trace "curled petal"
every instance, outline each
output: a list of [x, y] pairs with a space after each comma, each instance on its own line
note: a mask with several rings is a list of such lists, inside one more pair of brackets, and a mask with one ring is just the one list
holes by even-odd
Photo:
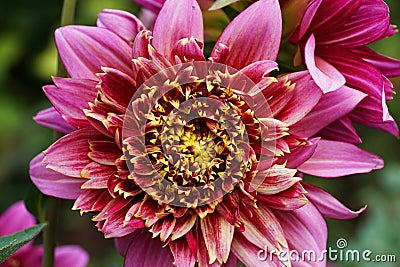
[[305, 59], [305, 63], [311, 75], [316, 83], [321, 89], [325, 93], [329, 92], [334, 91], [344, 85], [346, 81], [342, 74], [333, 66], [327, 62], [325, 60], [314, 55], [315, 49], [315, 39], [314, 35], [311, 35], [306, 44], [304, 54]]
[[304, 188], [308, 191], [307, 197], [317, 208], [323, 215], [330, 218], [339, 219], [352, 219], [358, 217], [360, 213], [362, 213], [366, 208], [366, 206], [357, 211], [353, 211], [346, 207], [339, 201], [327, 192], [315, 186], [305, 183], [303, 183]]
[[177, 57], [176, 62], [177, 60], [177, 63], [183, 62], [194, 61], [205, 61], [205, 58], [203, 54], [203, 45], [204, 44], [192, 37], [190, 38], [185, 38], [178, 41], [172, 52], [173, 56]]

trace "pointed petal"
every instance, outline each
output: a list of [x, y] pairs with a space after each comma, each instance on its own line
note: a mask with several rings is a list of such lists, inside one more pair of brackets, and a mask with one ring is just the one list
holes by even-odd
[[76, 129], [65, 121], [57, 110], [53, 107], [46, 109], [39, 112], [34, 117], [35, 122], [42, 126], [46, 127], [59, 132], [64, 133], [69, 133], [75, 130]]
[[351, 144], [336, 141], [320, 140], [313, 156], [303, 164], [298, 167], [299, 171], [312, 175], [323, 177], [336, 177], [359, 173], [366, 173], [376, 169], [379, 169], [383, 167], [383, 160], [379, 157], [363, 150]]
[[145, 28], [140, 20], [130, 13], [120, 10], [104, 9], [99, 13], [97, 22], [97, 26], [103, 28], [107, 29], [120, 36], [129, 43], [133, 41], [133, 40], [139, 32]]
[[345, 116], [326, 126], [320, 131], [316, 134], [326, 139], [340, 141], [344, 142], [357, 144], [362, 143], [362, 142], [355, 129], [349, 117]]
[[277, 57], [280, 43], [282, 28], [282, 21], [280, 8], [277, 0], [262, 0], [253, 4], [237, 16], [226, 28], [217, 41], [210, 57], [214, 57], [219, 43], [229, 47], [229, 54], [226, 60], [218, 62], [240, 69], [254, 62], [264, 60], [270, 60], [274, 61]]
[[279, 65], [275, 62], [270, 60], [263, 60], [261, 61], [257, 61], [252, 63], [241, 69], [240, 73], [242, 73], [250, 78], [256, 84], [260, 82], [263, 78], [268, 77], [268, 76], [273, 70], [277, 70]]
[[323, 95], [317, 105], [301, 120], [292, 126], [290, 130], [290, 133], [300, 136], [308, 137], [314, 135], [324, 127], [346, 115], [352, 111], [366, 96], [366, 94], [348, 87], [344, 86], [337, 90]]
[[131, 46], [118, 36], [108, 30], [103, 28], [83, 26], [66, 26], [56, 30], [55, 37], [56, 45], [63, 63], [72, 78], [83, 78], [97, 80], [96, 73], [101, 72], [101, 67], [104, 66], [118, 69], [127, 74], [131, 74]]
[[308, 191], [307, 197], [317, 208], [321, 213], [321, 214], [330, 218], [339, 219], [352, 219], [358, 217], [360, 213], [362, 213], [366, 208], [366, 206], [357, 211], [353, 211], [346, 207], [338, 200], [327, 192], [317, 187], [307, 183], [303, 183], [304, 188]]
[[214, 213], [208, 215], [204, 218], [200, 220], [201, 228], [210, 259], [210, 264], [217, 260], [221, 264], [226, 262], [229, 256], [231, 244], [235, 227], [228, 222], [225, 218], [218, 213], [214, 212]]
[[158, 14], [158, 13], [162, 7], [163, 3], [164, 5], [165, 0], [133, 0], [140, 5], [156, 14]]
[[79, 267], [86, 267], [89, 260], [89, 256], [87, 252], [80, 247], [79, 246], [69, 245], [66, 245], [58, 247], [55, 250], [55, 267], [72, 267], [70, 266]]
[[288, 80], [291, 84], [295, 84], [293, 91], [293, 95], [290, 100], [282, 110], [279, 114], [276, 115], [276, 119], [280, 120], [290, 125], [294, 124], [306, 116], [317, 104], [321, 97], [322, 93], [320, 89], [316, 85], [307, 71], [301, 72], [288, 74]]
[[370, 63], [380, 70], [383, 74], [384, 75], [388, 77], [393, 77], [400, 76], [400, 60], [388, 57], [380, 54], [367, 47], [359, 47], [351, 49], [353, 52], [358, 54], [359, 55], [366, 61]]
[[30, 176], [32, 181], [39, 190], [44, 194], [60, 198], [67, 199], [76, 199], [82, 191], [81, 188], [82, 184], [87, 180], [83, 179], [77, 178], [67, 176], [60, 173], [52, 170], [46, 167], [46, 166], [42, 161], [44, 157], [44, 153], [41, 153], [32, 160], [30, 164]]
[[170, 242], [169, 246], [174, 257], [175, 261], [177, 267], [192, 267], [194, 266], [196, 262], [194, 257], [189, 247], [188, 243], [185, 238], [180, 238], [180, 239]]
[[46, 95], [55, 108], [68, 123], [77, 128], [86, 128], [90, 126], [90, 123], [88, 122], [83, 110], [89, 108], [88, 102], [93, 102], [97, 95], [96, 82], [91, 80], [65, 78], [52, 78], [56, 86], [49, 85], [44, 87], [44, 91]]
[[[258, 247], [247, 240], [244, 236], [239, 233], [235, 233], [232, 243], [232, 251], [239, 260], [246, 266], [272, 267], [281, 267], [286, 266], [282, 263], [280, 263], [276, 256], [266, 252], [267, 249], [263, 247]], [[267, 255], [264, 254], [267, 253]]]
[[73, 132], [63, 137], [52, 145], [44, 152], [45, 156], [42, 162], [46, 164], [46, 167], [50, 169], [68, 176], [80, 178], [82, 169], [91, 162], [87, 154], [90, 152], [88, 140], [102, 140], [104, 137], [96, 131], [91, 129], [82, 129]]
[[169, 253], [168, 248], [163, 248], [163, 243], [157, 238], [151, 238], [150, 232], [149, 234], [147, 230], [137, 230], [132, 236], [132, 240], [127, 251], [125, 258], [124, 267], [141, 266], [150, 266], [165, 267], [169, 267], [173, 266], [173, 261]]
[[177, 0], [167, 0], [163, 6], [156, 20], [153, 31], [154, 35], [153, 45], [160, 53], [172, 61], [173, 61], [171, 53], [178, 41], [184, 38], [189, 38], [193, 37], [203, 43], [203, 25], [202, 14], [199, 6], [195, 0], [189, 0], [185, 1]]
[[301, 255], [306, 250], [315, 252], [316, 259], [302, 259], [305, 261], [297, 261], [295, 266], [307, 267], [311, 266], [320, 267], [325, 267], [326, 263], [326, 259], [322, 260], [317, 260], [323, 253], [326, 248], [327, 238], [327, 228], [325, 220], [313, 204], [309, 202], [308, 204], [296, 210], [287, 212], [281, 211], [275, 211], [275, 213], [282, 226], [284, 232], [289, 245], [289, 249], [297, 251]]
[[321, 89], [325, 93], [329, 92], [334, 91], [344, 85], [346, 81], [342, 74], [333, 66], [321, 58], [315, 56], [315, 39], [314, 35], [311, 35], [306, 44], [304, 52], [305, 63], [311, 75], [316, 83]]
[[279, 158], [279, 162], [287, 162], [286, 167], [295, 169], [296, 168], [300, 165], [302, 164], [310, 158], [314, 153], [320, 138], [313, 138], [309, 140], [308, 139], [309, 144], [297, 147], [288, 154], [286, 154], [282, 157]]

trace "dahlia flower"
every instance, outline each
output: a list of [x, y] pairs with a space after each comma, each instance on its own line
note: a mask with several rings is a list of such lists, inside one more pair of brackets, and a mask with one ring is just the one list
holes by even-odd
[[[21, 231], [35, 225], [35, 218], [27, 210], [23, 202], [19, 201], [7, 209], [4, 213], [0, 215], [0, 236], [10, 235], [16, 232]], [[0, 267], [42, 267], [42, 258], [43, 250], [41, 246], [34, 246], [32, 241], [23, 246], [10, 257], [4, 261], [0, 263]], [[55, 248], [55, 267], [85, 267], [88, 261], [88, 254], [79, 246], [66, 245]]]
[[[93, 213], [98, 228], [106, 237], [115, 238], [118, 251], [125, 257], [125, 266], [235, 266], [239, 260], [247, 266], [304, 266], [305, 262], [290, 262], [277, 256], [279, 251], [312, 249], [318, 253], [326, 248], [327, 230], [323, 216], [341, 219], [355, 218], [363, 209], [354, 213], [325, 191], [302, 181], [302, 173], [323, 177], [335, 177], [371, 171], [383, 167], [382, 159], [349, 143], [324, 139], [316, 136], [323, 128], [351, 112], [367, 95], [344, 85], [333, 92], [323, 93], [306, 70], [274, 78], [268, 75], [275, 70], [281, 35], [281, 15], [278, 0], [264, 0], [256, 2], [236, 17], [221, 34], [208, 60], [203, 56], [203, 25], [201, 11], [196, 1], [167, 0], [159, 13], [152, 32], [146, 30], [136, 17], [123, 11], [105, 10], [100, 12], [97, 27], [67, 26], [56, 30], [55, 39], [60, 56], [71, 78], [53, 78], [54, 85], [45, 86], [44, 91], [54, 107], [39, 113], [35, 119], [39, 123], [67, 134], [31, 161], [30, 171], [32, 182], [45, 194], [75, 201], [73, 209]], [[258, 259], [258, 252], [266, 247], [270, 256], [266, 262]], [[325, 267], [325, 259], [311, 265]], [[338, 132], [347, 130], [337, 127]]]
[[[348, 116], [342, 118], [328, 128], [332, 129], [339, 125], [347, 125], [350, 129], [351, 121], [384, 130], [396, 136], [399, 135], [398, 128], [387, 108], [386, 100], [392, 100], [393, 86], [387, 77], [400, 76], [400, 61], [379, 54], [366, 46], [374, 42], [390, 36], [397, 32], [394, 26], [390, 25], [389, 8], [383, 0], [356, 0], [352, 1], [322, 0], [310, 0], [305, 2], [304, 13], [294, 34], [290, 37], [290, 41], [300, 47], [303, 60], [315, 81], [325, 93], [334, 90], [344, 85], [367, 94], [367, 95]], [[357, 137], [349, 135], [340, 138], [351, 142], [357, 141]]]

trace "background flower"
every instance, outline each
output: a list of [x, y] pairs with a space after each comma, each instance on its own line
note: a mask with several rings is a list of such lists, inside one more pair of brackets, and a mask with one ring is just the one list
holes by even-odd
[[[0, 236], [9, 235], [28, 228], [35, 225], [35, 218], [27, 211], [23, 202], [19, 201], [10, 207], [0, 215]], [[23, 267], [42, 267], [42, 258], [43, 250], [41, 246], [35, 246], [34, 241], [30, 241], [13, 254], [11, 257], [0, 263], [0, 267], [12, 267], [16, 266]], [[55, 267], [71, 267], [69, 266], [84, 267], [87, 265], [89, 257], [87, 253], [80, 246], [67, 245], [65, 246], [60, 246], [55, 249]]]

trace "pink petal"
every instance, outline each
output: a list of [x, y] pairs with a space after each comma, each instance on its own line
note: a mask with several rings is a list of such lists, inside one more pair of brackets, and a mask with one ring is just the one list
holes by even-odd
[[256, 61], [269, 60], [274, 61], [277, 57], [280, 43], [282, 28], [282, 21], [280, 8], [277, 0], [262, 0], [253, 4], [237, 16], [226, 28], [217, 41], [210, 57], [214, 57], [217, 51], [219, 43], [229, 47], [229, 54], [226, 60], [218, 62], [240, 69]]
[[322, 94], [321, 90], [318, 88], [307, 71], [292, 73], [288, 75], [288, 79], [292, 84], [295, 83], [296, 84], [293, 90], [293, 95], [290, 100], [279, 114], [276, 115], [276, 118], [290, 125], [294, 124], [304, 118], [317, 104]]
[[63, 133], [67, 133], [71, 132], [75, 130], [75, 128], [69, 124], [63, 119], [58, 111], [53, 107], [46, 109], [39, 112], [34, 117], [35, 122], [42, 126], [46, 127], [59, 132]]
[[41, 153], [32, 160], [30, 164], [30, 176], [32, 181], [39, 190], [44, 194], [60, 198], [67, 199], [76, 199], [82, 191], [81, 188], [82, 184], [87, 180], [66, 176], [58, 172], [52, 170], [46, 167], [46, 166], [42, 161], [44, 157], [44, 153]]
[[[30, 247], [29, 249], [21, 250], [21, 249], [16, 252], [13, 257], [17, 260], [18, 260], [20, 265], [18, 266], [26, 267], [24, 266], [35, 267], [42, 267], [43, 249], [42, 247]], [[4, 266], [0, 263], [0, 267], [8, 267], [9, 265]]]
[[70, 266], [79, 267], [86, 267], [89, 260], [89, 256], [87, 252], [80, 247], [79, 246], [69, 245], [66, 245], [58, 247], [55, 250], [55, 267], [72, 267]]
[[210, 264], [217, 260], [221, 263], [226, 262], [229, 256], [231, 244], [235, 227], [227, 221], [224, 217], [217, 213], [213, 213], [207, 215], [204, 219], [200, 220], [201, 228], [210, 259]]
[[80, 78], [97, 80], [96, 73], [101, 72], [102, 66], [118, 69], [128, 74], [132, 74], [131, 65], [131, 50], [130, 45], [121, 38], [110, 31], [106, 29], [97, 27], [77, 26], [66, 26], [56, 30], [55, 35], [56, 44], [61, 58], [69, 74], [73, 78]]
[[177, 267], [191, 267], [195, 266], [196, 261], [189, 247], [188, 243], [185, 238], [180, 238], [180, 239], [173, 241], [171, 241], [169, 246], [174, 257], [176, 264]]
[[68, 176], [80, 178], [82, 169], [91, 162], [88, 156], [90, 150], [88, 140], [103, 140], [104, 137], [96, 131], [91, 129], [82, 129], [73, 132], [63, 137], [52, 145], [44, 152], [45, 156], [43, 160], [47, 168]]
[[167, 248], [163, 248], [163, 243], [157, 238], [151, 238], [150, 233], [146, 230], [138, 230], [132, 235], [132, 239], [126, 253], [124, 267], [141, 266], [150, 266], [165, 267], [169, 267], [173, 266], [173, 261]]
[[366, 206], [355, 212], [345, 207], [342, 203], [327, 192], [315, 186], [305, 183], [303, 183], [304, 188], [308, 191], [307, 197], [317, 208], [323, 215], [330, 218], [339, 219], [352, 219], [358, 217], [360, 213], [366, 209]]
[[294, 33], [290, 38], [291, 43], [292, 42], [297, 43], [302, 39], [309, 28], [312, 21], [317, 11], [323, 0], [313, 0], [308, 2], [308, 5], [303, 15], [301, 22], [299, 26]]
[[183, 62], [194, 61], [205, 61], [205, 58], [203, 54], [203, 45], [204, 44], [192, 37], [189, 39], [190, 38], [185, 38], [178, 41], [172, 52], [172, 54], [175, 58], [175, 62], [179, 63]]
[[317, 135], [322, 137], [325, 139], [340, 141], [344, 142], [357, 144], [362, 143], [362, 142], [355, 129], [349, 117], [345, 116], [326, 126], [321, 130], [317, 133]]
[[314, 55], [315, 49], [315, 40], [314, 35], [311, 35], [306, 44], [304, 52], [305, 63], [311, 75], [316, 83], [321, 89], [325, 93], [333, 91], [339, 88], [344, 85], [346, 81], [342, 74], [333, 66], [321, 58]]
[[312, 175], [323, 177], [336, 177], [359, 173], [366, 173], [376, 169], [379, 169], [383, 167], [383, 160], [379, 157], [363, 150], [354, 145], [342, 142], [324, 140], [320, 140], [313, 156], [303, 164], [298, 167], [299, 171]]
[[184, 38], [189, 38], [193, 37], [203, 43], [203, 25], [202, 14], [199, 6], [195, 0], [188, 0], [184, 1], [178, 0], [167, 0], [163, 6], [158, 16], [154, 26], [154, 36], [153, 45], [160, 53], [172, 61], [173, 61], [171, 53], [178, 41]]
[[[359, 9], [350, 17], [348, 19], [344, 25], [334, 30], [332, 29], [318, 35], [318, 43], [322, 45], [331, 44], [338, 44], [342, 46], [350, 46], [355, 47], [368, 44], [378, 40], [382, 38], [382, 35], [386, 33], [390, 24], [389, 10], [387, 4], [381, 0], [365, 0]], [[325, 24], [325, 30], [329, 24]], [[333, 8], [328, 12], [332, 12]]]
[[91, 126], [82, 110], [89, 108], [88, 102], [93, 102], [97, 95], [96, 82], [91, 80], [63, 78], [52, 78], [56, 86], [50, 85], [44, 87], [44, 92], [55, 108], [68, 123], [77, 128], [85, 128]]
[[366, 96], [365, 94], [346, 86], [344, 86], [337, 90], [323, 95], [317, 105], [301, 120], [291, 127], [290, 132], [295, 135], [307, 137], [312, 136], [324, 127], [346, 115], [352, 111]]
[[[317, 259], [322, 255], [322, 251], [326, 249], [327, 235], [327, 228], [325, 220], [320, 213], [312, 203], [309, 203], [304, 206], [296, 210], [287, 212], [283, 211], [274, 211], [282, 227], [289, 245], [289, 249], [297, 251], [301, 256], [304, 250], [311, 250], [315, 252]], [[325, 267], [326, 263], [325, 256], [323, 261], [313, 260], [309, 262], [305, 258], [305, 261], [296, 261], [295, 266], [307, 267], [311, 266], [316, 267]]]
[[97, 22], [97, 26], [103, 28], [107, 29], [118, 35], [128, 42], [132, 42], [135, 37], [139, 32], [145, 28], [140, 20], [130, 13], [124, 11], [118, 10], [104, 9], [99, 13]]
[[36, 224], [36, 220], [33, 215], [30, 214], [28, 210], [27, 210], [23, 201], [18, 201], [12, 205], [5, 211], [0, 215], [0, 236], [9, 235], [33, 226]]
[[314, 153], [320, 138], [313, 138], [309, 140], [308, 141], [312, 144], [308, 145], [299, 146], [292, 150], [290, 154], [284, 154], [286, 155], [280, 158], [279, 157], [279, 162], [287, 162], [286, 167], [289, 168], [296, 168], [300, 165], [302, 164], [310, 158]]
[[259, 82], [264, 78], [268, 76], [273, 70], [277, 70], [279, 65], [275, 62], [270, 60], [262, 60], [264, 61], [260, 61], [254, 62], [248, 65], [240, 71], [242, 73], [250, 78], [253, 82], [257, 84]]
[[400, 76], [400, 60], [399, 60], [382, 55], [378, 53], [367, 47], [357, 47], [352, 49], [352, 53], [353, 52], [357, 54], [366, 61], [370, 63], [380, 70], [385, 76], [389, 77], [393, 77]]
[[134, 0], [135, 2], [144, 7], [147, 9], [148, 9], [157, 14], [160, 10], [165, 1], [166, 0]]
[[263, 253], [267, 250], [263, 247], [258, 247], [253, 244], [247, 240], [244, 236], [239, 233], [235, 233], [232, 243], [232, 251], [239, 260], [246, 266], [272, 267], [280, 267], [285, 266], [280, 262], [276, 256], [272, 256], [269, 252], [266, 258]]

